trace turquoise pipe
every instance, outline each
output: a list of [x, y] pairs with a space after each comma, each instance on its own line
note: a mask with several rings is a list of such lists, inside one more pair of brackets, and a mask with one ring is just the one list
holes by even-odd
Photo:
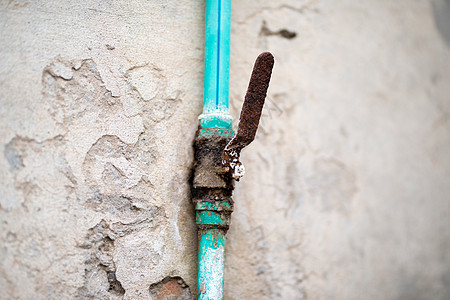
[[231, 0], [206, 0], [205, 46], [204, 81], [204, 94], [203, 113], [200, 115], [201, 135], [204, 135], [211, 131], [223, 135], [232, 135], [232, 118], [229, 112], [229, 69], [230, 47], [230, 30]]
[[196, 203], [196, 222], [199, 228], [198, 273], [197, 286], [198, 296], [198, 300], [223, 300], [224, 259], [225, 241], [225, 236], [229, 225], [232, 208], [229, 202], [225, 201], [219, 202], [213, 202], [201, 201]]
[[[230, 30], [231, 0], [206, 0], [205, 46], [204, 81], [204, 92], [203, 113], [199, 116], [200, 122], [200, 136], [216, 135], [227, 136], [233, 135], [232, 126], [232, 119], [229, 109], [229, 69], [230, 47]], [[197, 284], [198, 300], [223, 300], [224, 262], [225, 236], [228, 228], [232, 210], [232, 205], [226, 200], [212, 202], [208, 201], [198, 201], [195, 206], [199, 240], [198, 257], [198, 275]]]
[[210, 300], [223, 299], [224, 260], [225, 232], [215, 228], [211, 228], [202, 232], [199, 242], [199, 266], [198, 264], [199, 272], [197, 286], [199, 292], [198, 299], [205, 300]]

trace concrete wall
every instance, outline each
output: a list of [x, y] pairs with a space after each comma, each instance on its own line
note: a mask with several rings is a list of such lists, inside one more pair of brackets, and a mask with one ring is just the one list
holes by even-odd
[[[247, 172], [235, 191], [235, 208], [226, 248], [225, 299], [449, 299], [450, 293], [450, 4], [449, 0], [423, 1], [268, 1], [232, 1], [231, 92], [232, 115], [237, 119], [254, 59], [262, 51], [271, 50], [277, 60], [257, 140], [242, 153]], [[202, 103], [204, 1], [10, 1], [0, 2], [0, 283], [1, 299], [165, 299], [188, 299], [196, 293], [196, 230], [190, 198], [189, 178], [193, 161], [192, 147]]]

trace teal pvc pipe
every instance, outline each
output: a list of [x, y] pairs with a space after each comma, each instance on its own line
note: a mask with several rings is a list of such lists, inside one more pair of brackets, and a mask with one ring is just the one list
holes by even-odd
[[223, 300], [224, 265], [225, 237], [228, 228], [233, 207], [229, 202], [225, 201], [216, 202], [200, 201], [195, 205], [196, 213], [196, 220], [199, 230], [198, 267], [197, 289], [198, 295], [198, 300]]
[[204, 93], [203, 114], [199, 117], [201, 129], [222, 128], [231, 130], [232, 124], [232, 118], [229, 112], [229, 69], [230, 47], [230, 28], [231, 6], [231, 0], [206, 0], [205, 46], [204, 79]]
[[224, 267], [225, 232], [221, 229], [217, 228], [210, 228], [201, 232], [199, 242], [199, 251], [198, 256], [199, 260], [197, 286], [198, 296], [198, 300], [219, 300], [223, 299], [223, 289]]
[[[205, 48], [204, 93], [203, 114], [199, 117], [201, 128], [200, 135], [216, 134], [223, 135], [232, 135], [232, 118], [229, 112], [229, 69], [230, 47], [230, 30], [231, 0], [206, 0]], [[229, 220], [232, 209], [231, 204], [225, 201], [213, 203], [207, 201], [196, 203], [196, 222], [199, 228], [198, 273], [197, 286], [198, 300], [223, 300], [224, 261], [225, 235], [229, 225]]]

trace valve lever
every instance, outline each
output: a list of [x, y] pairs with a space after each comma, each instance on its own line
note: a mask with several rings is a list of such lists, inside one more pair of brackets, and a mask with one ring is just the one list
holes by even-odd
[[245, 174], [245, 169], [243, 165], [239, 160], [241, 150], [248, 145], [254, 140], [259, 123], [268, 88], [274, 63], [274, 58], [272, 54], [268, 52], [264, 52], [259, 55], [256, 60], [254, 66], [240, 116], [237, 132], [224, 149], [222, 155], [222, 166], [227, 168], [234, 179], [238, 180]]

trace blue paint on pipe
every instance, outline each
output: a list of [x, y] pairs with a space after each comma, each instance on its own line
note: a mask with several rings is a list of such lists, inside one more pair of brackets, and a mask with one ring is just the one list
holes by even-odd
[[224, 201], [211, 202], [205, 201], [196, 202], [196, 222], [199, 228], [198, 268], [197, 288], [199, 300], [223, 300], [224, 263], [225, 237], [229, 224], [231, 213], [233, 208], [230, 202]]
[[[230, 47], [230, 30], [231, 0], [206, 0], [205, 49], [204, 89], [203, 113], [200, 117], [200, 124], [202, 129], [218, 128], [231, 129], [232, 123], [232, 118], [229, 112], [229, 69]], [[221, 134], [222, 130], [216, 133]]]
[[[203, 114], [199, 117], [201, 129], [200, 135], [209, 135], [213, 134], [225, 136], [233, 136], [232, 125], [232, 118], [229, 112], [229, 69], [230, 47], [230, 30], [231, 0], [206, 0], [205, 48], [204, 93]], [[198, 273], [197, 286], [198, 300], [223, 300], [224, 259], [225, 239], [232, 207], [228, 201], [214, 202], [204, 202], [196, 203], [196, 222], [199, 228]]]
[[198, 300], [219, 300], [223, 299], [223, 289], [224, 267], [225, 232], [223, 230], [216, 228], [210, 228], [201, 232], [199, 243], [199, 250], [198, 257], [199, 261], [198, 270], [197, 288], [198, 294]]

